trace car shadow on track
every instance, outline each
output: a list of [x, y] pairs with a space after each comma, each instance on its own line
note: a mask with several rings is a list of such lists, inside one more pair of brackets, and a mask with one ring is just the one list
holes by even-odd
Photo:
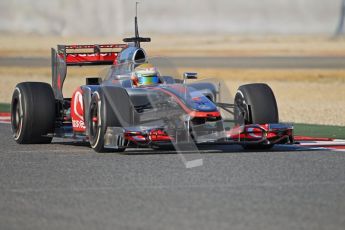
[[[324, 149], [310, 148], [306, 147], [302, 147], [298, 145], [276, 145], [271, 149], [267, 150], [247, 150], [243, 149], [240, 145], [203, 145], [198, 147], [199, 152], [191, 151], [180, 151], [180, 153], [185, 154], [203, 154], [222, 153], [227, 154], [225, 153], [238, 154], [244, 153], [273, 152], [297, 152], [304, 151], [302, 152], [309, 151], [325, 151]], [[114, 153], [122, 155], [146, 155], [169, 154], [177, 154], [177, 151], [172, 147], [163, 148], [159, 148], [155, 149], [147, 147], [137, 147], [129, 146], [124, 152], [120, 152], [110, 151], [102, 154], [114, 154]], [[58, 141], [54, 141], [53, 144], [58, 145], [67, 146], [84, 147], [91, 150], [90, 144], [87, 142], [77, 141], [63, 140]]]

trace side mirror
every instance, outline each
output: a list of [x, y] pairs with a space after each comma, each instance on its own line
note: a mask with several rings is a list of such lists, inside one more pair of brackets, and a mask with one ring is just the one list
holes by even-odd
[[186, 80], [189, 79], [197, 79], [197, 73], [193, 72], [185, 72], [183, 75], [184, 84]]

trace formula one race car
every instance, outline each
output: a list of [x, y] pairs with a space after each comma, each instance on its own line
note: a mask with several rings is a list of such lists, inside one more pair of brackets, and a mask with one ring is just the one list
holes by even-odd
[[[269, 86], [261, 83], [249, 84], [240, 86], [233, 99], [221, 97], [221, 93], [218, 85], [211, 82], [197, 81], [197, 73], [184, 73], [182, 79], [162, 73], [147, 56], [145, 51], [140, 46], [141, 42], [149, 42], [150, 38], [139, 37], [136, 16], [135, 19], [135, 37], [124, 39], [125, 44], [81, 45], [58, 45], [57, 51], [52, 48], [52, 86], [46, 83], [38, 82], [27, 82], [19, 83], [14, 90], [11, 107], [11, 121], [14, 139], [18, 144], [43, 143], [50, 143], [53, 137], [63, 137], [74, 138], [89, 142], [92, 148], [98, 152], [110, 151], [121, 152], [129, 146], [160, 148], [173, 145], [178, 151], [186, 145], [238, 144], [251, 149], [268, 149], [277, 143], [281, 144], [293, 142], [293, 126], [279, 123], [277, 105], [273, 92]], [[65, 98], [62, 93], [63, 84], [67, 74], [67, 66], [84, 66], [87, 65], [108, 65], [109, 67], [104, 79], [93, 77], [86, 79], [86, 84], [77, 88], [71, 98]], [[117, 53], [113, 49], [120, 49]]]

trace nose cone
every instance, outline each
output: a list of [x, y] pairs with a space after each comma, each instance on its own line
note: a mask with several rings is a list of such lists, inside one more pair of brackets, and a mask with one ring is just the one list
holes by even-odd
[[191, 104], [194, 110], [205, 112], [213, 111], [217, 111], [217, 108], [212, 101], [210, 101], [207, 97], [203, 96], [199, 96], [197, 97], [193, 97], [191, 101]]

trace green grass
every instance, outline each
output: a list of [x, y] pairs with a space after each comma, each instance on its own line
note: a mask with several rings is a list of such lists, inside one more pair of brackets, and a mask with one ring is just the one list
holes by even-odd
[[298, 135], [316, 137], [336, 138], [337, 139], [345, 139], [345, 127], [341, 126], [333, 126], [321, 125], [301, 124], [294, 124], [294, 135]]
[[10, 104], [0, 103], [0, 112], [10, 112]]

